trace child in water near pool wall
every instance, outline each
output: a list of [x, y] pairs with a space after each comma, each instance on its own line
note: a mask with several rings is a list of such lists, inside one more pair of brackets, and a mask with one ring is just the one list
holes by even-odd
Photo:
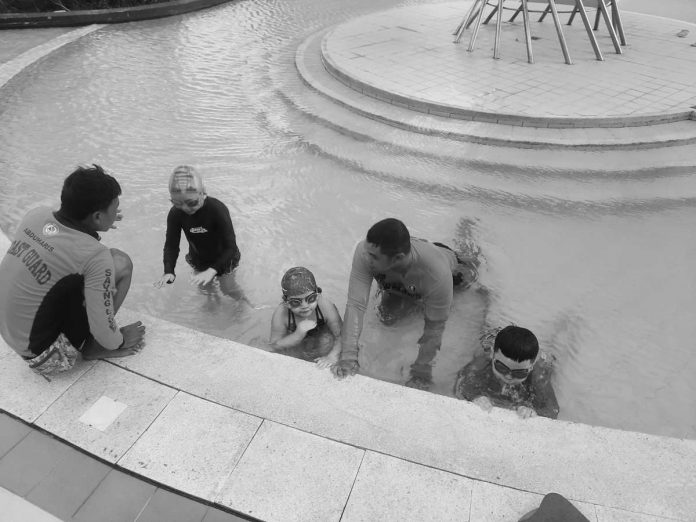
[[221, 290], [226, 294], [236, 299], [248, 302], [242, 291], [235, 282], [233, 272], [240, 262], [240, 252], [237, 246], [235, 233], [228, 208], [219, 200], [207, 195], [201, 175], [192, 166], [180, 166], [175, 168], [169, 179], [170, 200], [172, 205], [167, 218], [166, 237], [163, 256], [164, 275], [153, 285], [157, 288], [173, 283], [176, 277], [175, 268], [178, 257], [181, 233], [182, 229], [189, 244], [189, 251], [185, 258], [187, 262], [193, 269], [191, 284], [205, 287], [218, 277]]
[[272, 318], [270, 342], [273, 349], [304, 360], [316, 362], [320, 368], [327, 368], [336, 363], [340, 352], [340, 336], [342, 321], [335, 304], [323, 295], [311, 271], [303, 267], [295, 267], [288, 270], [284, 275], [281, 282], [283, 301], [276, 309]]
[[484, 353], [478, 355], [458, 373], [453, 392], [457, 398], [472, 401], [487, 411], [496, 406], [516, 410], [520, 417], [525, 418], [538, 415], [556, 419], [559, 412], [559, 406], [551, 383], [552, 357], [540, 351], [537, 338], [530, 330], [512, 325], [503, 328], [499, 328], [488, 331], [480, 338]]

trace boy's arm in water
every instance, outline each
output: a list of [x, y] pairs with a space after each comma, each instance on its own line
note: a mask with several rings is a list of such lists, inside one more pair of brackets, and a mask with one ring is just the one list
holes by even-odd
[[358, 341], [362, 332], [364, 316], [366, 310], [373, 277], [363, 254], [364, 241], [357, 244], [354, 254], [350, 276], [347, 300], [341, 334], [341, 350], [338, 363], [333, 366], [332, 370], [336, 376], [340, 378], [355, 374], [359, 368], [358, 361]]
[[221, 248], [221, 253], [212, 264], [211, 268], [216, 270], [217, 275], [224, 274], [231, 261], [234, 268], [238, 265], [240, 256], [236, 241], [236, 236], [228, 208], [221, 202], [215, 206], [215, 215]]
[[321, 306], [326, 322], [333, 337], [333, 346], [331, 350], [327, 355], [317, 358], [315, 361], [320, 368], [328, 368], [335, 364], [338, 360], [341, 350], [340, 338], [342, 326], [342, 320], [336, 306], [333, 302], [322, 296], [320, 299], [322, 300]]
[[273, 315], [271, 327], [270, 344], [271, 348], [275, 351], [279, 351], [296, 346], [302, 342], [306, 336], [307, 331], [311, 330], [316, 325], [316, 321], [299, 321], [294, 332], [288, 333], [286, 325], [289, 313], [285, 305], [281, 304], [276, 309]]
[[538, 415], [554, 419], [556, 419], [560, 411], [559, 405], [551, 382], [552, 370], [550, 366], [547, 368], [535, 368], [532, 372], [531, 378], [534, 389], [534, 398], [533, 403], [534, 409]]
[[490, 366], [491, 365], [490, 358], [486, 353], [477, 355], [459, 371], [456, 378], [453, 392], [456, 398], [464, 400], [473, 401], [480, 397], [485, 396], [485, 384], [488, 379], [488, 375], [491, 371]]

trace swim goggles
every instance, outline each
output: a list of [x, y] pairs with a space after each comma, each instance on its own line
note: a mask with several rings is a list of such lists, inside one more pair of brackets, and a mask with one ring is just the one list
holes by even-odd
[[524, 369], [515, 369], [513, 370], [508, 367], [501, 361], [496, 359], [494, 362], [494, 366], [497, 371], [502, 374], [510, 377], [514, 379], [524, 379], [528, 376], [531, 371], [533, 367], [531, 367]]
[[181, 207], [185, 206], [191, 208], [196, 207], [199, 203], [199, 199], [182, 201], [175, 201], [170, 199], [170, 202], [176, 207]]
[[312, 304], [317, 300], [318, 296], [318, 292], [313, 292], [302, 298], [288, 298], [285, 296], [283, 296], [284, 301], [292, 308], [296, 308], [302, 305], [303, 301], [306, 301], [307, 304]]

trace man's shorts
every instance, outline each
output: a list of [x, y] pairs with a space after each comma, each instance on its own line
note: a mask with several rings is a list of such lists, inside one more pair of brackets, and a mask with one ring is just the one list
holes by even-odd
[[44, 298], [35, 316], [29, 338], [29, 344], [28, 348], [35, 356], [25, 357], [31, 368], [42, 374], [58, 371], [65, 371], [74, 365], [77, 353], [87, 339], [90, 334], [87, 314], [84, 301], [84, 278], [76, 274], [61, 279], [48, 293]]
[[27, 361], [31, 369], [48, 380], [50, 375], [70, 370], [75, 364], [77, 357], [80, 352], [72, 345], [65, 335], [61, 333], [51, 346], [41, 354]]

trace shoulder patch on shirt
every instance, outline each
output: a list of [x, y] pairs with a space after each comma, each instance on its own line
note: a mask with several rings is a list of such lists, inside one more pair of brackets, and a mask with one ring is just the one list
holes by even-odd
[[53, 236], [57, 234], [58, 232], [58, 227], [55, 223], [51, 222], [47, 222], [44, 226], [42, 230], [44, 236]]
[[207, 229], [201, 226], [202, 227], [192, 227], [189, 231], [192, 233], [207, 233], [208, 231]]

